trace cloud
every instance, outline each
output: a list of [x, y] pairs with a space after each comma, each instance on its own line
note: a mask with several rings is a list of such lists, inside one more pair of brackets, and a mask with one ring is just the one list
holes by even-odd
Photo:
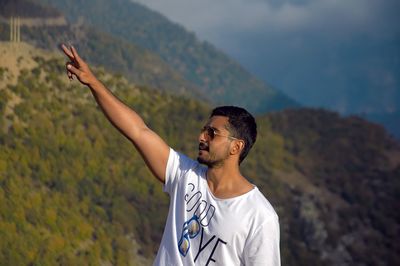
[[374, 1], [364, 0], [239, 0], [151, 0], [134, 0], [162, 13], [171, 19], [198, 33], [201, 37], [205, 37], [218, 34], [220, 32], [229, 32], [233, 33], [247, 31], [265, 33], [279, 31], [285, 33], [304, 31], [325, 31], [350, 33], [354, 31], [372, 34], [381, 31], [394, 31], [399, 32], [399, 27], [397, 11], [400, 10], [400, 2], [396, 0]]

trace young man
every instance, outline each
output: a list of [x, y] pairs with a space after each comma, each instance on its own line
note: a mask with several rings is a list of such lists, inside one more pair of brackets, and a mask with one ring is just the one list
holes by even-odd
[[192, 160], [170, 148], [159, 136], [149, 129], [139, 115], [120, 101], [93, 75], [88, 66], [80, 57], [74, 48], [62, 45], [63, 52], [71, 59], [67, 64], [67, 72], [70, 79], [75, 76], [81, 83], [88, 86], [105, 115], [118, 130], [133, 143], [156, 178], [164, 184], [164, 191], [170, 195], [170, 204], [168, 216], [161, 244], [154, 265], [280, 265], [278, 216], [268, 201], [255, 186], [250, 183], [240, 173], [239, 165], [246, 156], [256, 139], [256, 124], [254, 119], [245, 109], [228, 106], [215, 108], [199, 136], [199, 149], [197, 161]]

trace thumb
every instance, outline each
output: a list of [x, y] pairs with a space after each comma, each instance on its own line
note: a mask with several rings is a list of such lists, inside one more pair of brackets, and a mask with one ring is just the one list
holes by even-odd
[[67, 63], [67, 70], [78, 77], [79, 77], [81, 73], [82, 72], [78, 69], [73, 65], [69, 63], [68, 65]]
[[90, 71], [89, 69], [84, 70], [86, 69], [81, 70], [74, 65], [72, 64], [67, 64], [67, 69], [69, 73], [76, 76], [81, 83], [85, 85], [89, 85], [92, 82], [96, 80], [96, 79]]

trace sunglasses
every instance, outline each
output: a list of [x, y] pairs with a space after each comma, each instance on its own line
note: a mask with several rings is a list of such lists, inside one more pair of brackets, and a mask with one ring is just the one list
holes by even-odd
[[211, 139], [209, 140], [213, 140], [215, 137], [216, 136], [226, 137], [230, 139], [238, 140], [239, 139], [231, 136], [223, 135], [217, 132], [215, 128], [208, 126], [206, 126], [201, 129], [201, 134], [205, 133]]
[[200, 231], [201, 228], [198, 215], [194, 215], [190, 220], [186, 221], [183, 225], [182, 234], [178, 244], [178, 248], [180, 253], [184, 256], [186, 256], [190, 248], [190, 239], [192, 239], [196, 237]]

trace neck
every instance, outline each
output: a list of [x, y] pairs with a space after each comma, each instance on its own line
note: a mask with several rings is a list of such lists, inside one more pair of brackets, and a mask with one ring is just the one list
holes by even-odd
[[227, 184], [241, 177], [242, 177], [238, 167], [230, 167], [220, 166], [218, 167], [214, 167], [208, 168], [207, 173], [207, 180], [213, 184], [215, 186], [217, 186]]
[[214, 195], [219, 198], [229, 198], [241, 195], [251, 190], [254, 186], [245, 179], [240, 172], [239, 165], [237, 164], [230, 164], [226, 161], [224, 164], [218, 167], [212, 167], [207, 170], [207, 181], [209, 188]]

